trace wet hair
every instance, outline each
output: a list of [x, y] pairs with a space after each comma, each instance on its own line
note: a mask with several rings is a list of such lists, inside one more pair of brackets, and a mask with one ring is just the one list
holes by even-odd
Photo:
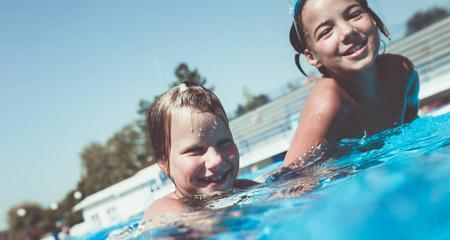
[[172, 177], [170, 176], [169, 161], [170, 145], [171, 147], [170, 130], [171, 114], [178, 109], [185, 107], [202, 112], [206, 112], [214, 114], [226, 123], [227, 127], [229, 124], [228, 119], [224, 109], [217, 96], [209, 90], [205, 88], [193, 81], [186, 81], [183, 83], [174, 87], [157, 97], [147, 113], [147, 127], [149, 134], [151, 144], [154, 151], [154, 156], [158, 164], [166, 167], [166, 173], [173, 183]]
[[[302, 13], [305, 3], [309, 0], [296, 0], [296, 2], [293, 10], [294, 14], [294, 20], [290, 30], [290, 40], [291, 44], [296, 51], [295, 58], [295, 62], [298, 68], [303, 75], [307, 76], [301, 66], [300, 61], [300, 54], [303, 54], [306, 48], [307, 48], [305, 34], [302, 19]], [[389, 32], [387, 28], [382, 21], [378, 16], [368, 5], [367, 0], [356, 0], [366, 12], [370, 14], [380, 32], [388, 38], [389, 38]], [[319, 70], [322, 74], [326, 75], [326, 69], [322, 66]]]

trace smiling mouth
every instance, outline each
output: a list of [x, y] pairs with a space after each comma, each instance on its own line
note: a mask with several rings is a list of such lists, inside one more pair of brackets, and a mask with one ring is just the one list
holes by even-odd
[[363, 48], [367, 45], [368, 40], [367, 39], [362, 42], [358, 44], [354, 45], [348, 49], [343, 53], [343, 56], [346, 56], [351, 55], [355, 53], [359, 50]]
[[211, 176], [205, 177], [200, 178], [200, 181], [208, 185], [210, 184], [219, 185], [223, 184], [227, 179], [231, 171], [231, 169], [227, 171], [220, 174], [215, 174]]

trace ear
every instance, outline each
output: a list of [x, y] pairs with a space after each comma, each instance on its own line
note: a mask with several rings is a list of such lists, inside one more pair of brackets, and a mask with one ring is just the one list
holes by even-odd
[[307, 49], [304, 50], [304, 54], [306, 58], [309, 63], [317, 68], [319, 68], [323, 66], [323, 65], [320, 61], [311, 50], [307, 48]]

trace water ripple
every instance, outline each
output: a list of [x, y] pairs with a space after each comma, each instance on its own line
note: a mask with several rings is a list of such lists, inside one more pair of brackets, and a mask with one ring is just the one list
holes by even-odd
[[232, 194], [206, 203], [202, 209], [197, 212], [180, 216], [167, 216], [147, 222], [135, 224], [110, 234], [110, 239], [188, 239], [195, 238], [230, 239], [330, 239], [447, 239], [450, 234], [449, 230], [450, 222], [450, 163], [450, 113], [443, 116], [422, 118], [408, 124], [364, 139], [345, 139], [332, 147], [332, 153], [326, 153], [330, 146], [320, 149], [305, 165], [292, 169], [277, 171], [268, 178], [265, 183], [246, 191], [236, 191]]

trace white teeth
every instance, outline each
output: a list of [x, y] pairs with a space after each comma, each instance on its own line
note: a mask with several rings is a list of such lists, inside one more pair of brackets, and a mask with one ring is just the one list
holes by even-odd
[[225, 173], [221, 175], [219, 175], [208, 177], [202, 178], [206, 181], [217, 182], [221, 180], [222, 180], [225, 175]]
[[354, 46], [350, 48], [347, 52], [347, 54], [352, 54], [359, 50], [359, 49], [363, 48], [364, 44], [365, 43], [361, 43], [359, 44]]
[[355, 46], [351, 48], [351, 53], [353, 53], [359, 50], [361, 47], [360, 45], [356, 46]]

